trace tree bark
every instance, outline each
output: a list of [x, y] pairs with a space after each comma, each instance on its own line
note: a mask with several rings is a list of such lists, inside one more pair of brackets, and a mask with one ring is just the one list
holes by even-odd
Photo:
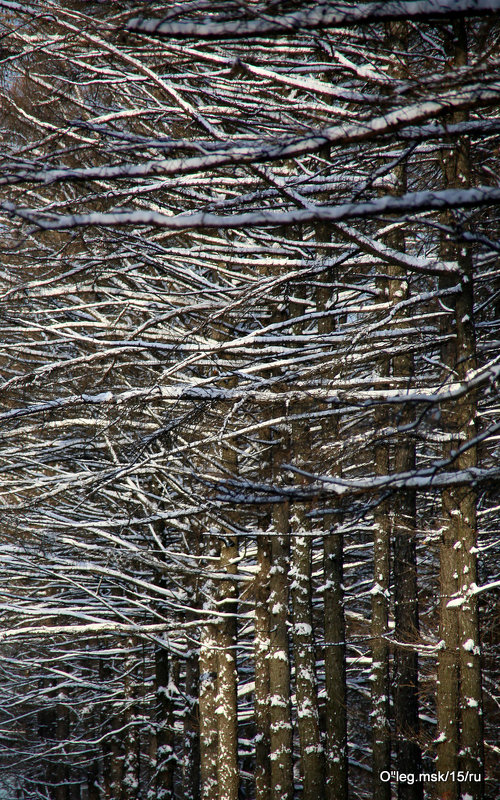
[[255, 579], [256, 583], [255, 596], [255, 639], [254, 644], [255, 666], [255, 725], [256, 729], [255, 746], [255, 772], [256, 800], [270, 800], [271, 786], [270, 742], [270, 681], [269, 670], [270, 636], [269, 587], [271, 560], [271, 543], [268, 535], [262, 534], [257, 536], [257, 554], [258, 572]]
[[[237, 574], [238, 540], [228, 523], [226, 531], [220, 542], [220, 572], [228, 575], [228, 579], [220, 581], [219, 592], [219, 610], [225, 615], [219, 617], [217, 622], [218, 642], [218, 685], [217, 700], [218, 742], [218, 784], [219, 800], [238, 800], [239, 779], [238, 758], [237, 676], [236, 654], [237, 650], [237, 583], [229, 577]], [[227, 445], [222, 448], [222, 462], [225, 475], [234, 479], [238, 472], [238, 461], [236, 449]], [[232, 377], [228, 383], [231, 388], [235, 383]]]
[[[442, 535], [440, 573], [440, 629], [441, 647], [438, 664], [437, 714], [438, 719], [437, 764], [439, 771], [458, 768], [473, 777], [463, 782], [447, 781], [443, 789], [443, 799], [455, 800], [459, 791], [473, 800], [480, 800], [484, 793], [482, 697], [478, 606], [474, 590], [477, 574], [476, 490], [472, 487], [453, 487], [443, 493], [444, 526]], [[449, 339], [442, 349], [442, 358], [448, 380], [466, 382], [468, 372], [476, 367], [473, 272], [471, 247], [443, 239], [442, 251], [447, 259], [457, 261], [461, 273], [459, 289], [452, 297], [450, 313], [444, 316], [443, 326]], [[448, 438], [444, 455], [452, 460], [456, 470], [477, 466], [476, 446], [467, 443], [473, 441], [476, 434], [477, 401], [474, 391], [469, 391], [456, 401], [442, 405], [442, 423]], [[470, 187], [470, 150], [468, 140], [463, 138], [443, 155], [442, 167], [446, 188]], [[468, 63], [467, 22], [461, 20], [453, 23], [453, 33], [448, 45], [455, 69]], [[452, 227], [455, 222], [453, 214], [447, 213], [444, 222]], [[466, 112], [456, 113], [453, 122], [465, 121]]]
[[[372, 743], [373, 800], [390, 800], [391, 792], [390, 782], [385, 782], [380, 779], [381, 772], [390, 771], [391, 761], [391, 737], [389, 700], [390, 694], [389, 671], [389, 647], [387, 638], [389, 631], [390, 561], [391, 522], [390, 515], [390, 502], [384, 498], [377, 506], [374, 513], [374, 582], [371, 592], [372, 601], [371, 606], [372, 615], [371, 624], [372, 649], [371, 692], [372, 709], [371, 713]], [[377, 475], [389, 474], [389, 447], [387, 441], [381, 440], [375, 446], [375, 471]], [[377, 408], [375, 412], [375, 428], [381, 430], [387, 423], [387, 414], [385, 408]], [[382, 358], [379, 368], [379, 374], [384, 377], [389, 374], [389, 363], [387, 358]]]
[[[235, 581], [223, 580], [220, 587], [220, 610], [225, 614], [231, 616], [220, 617], [218, 621], [218, 686], [216, 711], [218, 723], [218, 784], [219, 800], [237, 800], [239, 783], [238, 756], [237, 689], [236, 649], [237, 635], [237, 591]], [[220, 565], [221, 571], [229, 575], [236, 574], [237, 568], [238, 545], [237, 538], [233, 536], [227, 536], [221, 543]]]
[[271, 539], [270, 594], [269, 598], [270, 620], [269, 680], [270, 686], [270, 722], [271, 800], [293, 800], [292, 729], [290, 703], [290, 678], [288, 623], [288, 601], [289, 585], [288, 581], [289, 559], [289, 503], [285, 502], [278, 505], [274, 512], [274, 529]]
[[326, 790], [326, 800], [347, 800], [348, 786], [347, 733], [347, 707], [345, 645], [346, 635], [344, 609], [343, 572], [343, 537], [341, 525], [337, 529], [324, 535], [324, 569], [325, 587], [324, 604], [325, 626], [325, 672], [326, 694], [326, 734], [327, 748], [326, 763], [327, 767]]
[[183, 773], [183, 782], [184, 800], [199, 800], [200, 794], [200, 757], [198, 699], [199, 687], [199, 657], [193, 643], [186, 655], [185, 678], [185, 699], [186, 703], [183, 728], [184, 730]]
[[[347, 712], [346, 662], [346, 634], [343, 578], [344, 546], [342, 522], [334, 527], [330, 515], [324, 515], [323, 522], [324, 617], [325, 661], [325, 729], [325, 778], [326, 800], [347, 800], [348, 790]], [[332, 416], [321, 424], [322, 442], [328, 442], [332, 452], [329, 466], [332, 474], [341, 476], [342, 451], [339, 445], [339, 424], [336, 416]], [[334, 279], [333, 271], [328, 269], [316, 289], [316, 311], [326, 311], [334, 301], [332, 289], [329, 285]], [[318, 334], [325, 336], [334, 332], [336, 328], [335, 316], [321, 316], [318, 321]], [[331, 242], [331, 225], [317, 224], [316, 237], [318, 241]], [[340, 370], [331, 375], [331, 384], [335, 387], [335, 378]]]
[[[199, 664], [199, 716], [200, 738], [200, 787], [202, 800], [218, 800], [218, 778], [217, 771], [218, 749], [218, 725], [216, 712], [218, 659], [217, 650], [218, 643], [216, 619], [209, 618], [202, 626], [201, 633]], [[214, 596], [215, 590], [212, 579], [208, 578], [202, 586], [200, 592], [204, 598], [203, 605], [205, 611], [214, 611]], [[214, 557], [216, 553], [215, 543], [212, 538], [208, 541], [207, 556]]]
[[171, 692], [171, 665], [169, 655], [166, 649], [157, 647], [155, 653], [156, 707], [156, 773], [155, 777], [156, 793], [158, 800], [173, 800], [174, 782], [174, 770], [176, 762], [174, 748], [174, 722]]
[[122, 723], [125, 729], [123, 744], [124, 751], [123, 774], [121, 789], [123, 800], [137, 800], [139, 793], [139, 732], [135, 723], [137, 710], [136, 705], [136, 671], [134, 647], [135, 641], [131, 637], [127, 642], [128, 650], [125, 660], [124, 693], [125, 706], [122, 716]]
[[303, 779], [303, 800], [316, 800], [324, 785], [324, 752], [320, 737], [316, 665], [312, 612], [311, 579], [311, 537], [301, 513], [294, 513], [291, 522], [291, 530], [292, 567], [290, 574], [292, 580], [291, 589], [293, 616], [293, 634], [297, 707], [297, 723], [299, 735], [301, 771]]

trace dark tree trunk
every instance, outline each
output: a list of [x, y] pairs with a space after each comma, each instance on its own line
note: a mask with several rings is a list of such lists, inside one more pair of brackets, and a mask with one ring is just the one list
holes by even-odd
[[184, 800], [199, 800], [200, 794], [200, 762], [199, 729], [198, 697], [199, 687], [199, 665], [198, 654], [193, 644], [186, 657], [185, 676], [185, 700], [186, 704], [184, 720], [183, 782]]
[[[440, 634], [442, 648], [439, 654], [437, 704], [438, 730], [437, 766], [440, 771], [459, 768], [463, 773], [475, 776], [459, 785], [457, 781], [448, 780], [442, 790], [444, 800], [455, 800], [459, 793], [474, 800], [480, 800], [484, 794], [482, 697], [478, 606], [474, 589], [477, 577], [476, 490], [472, 487], [451, 487], [443, 493], [444, 527], [442, 537], [440, 573]], [[443, 328], [449, 339], [442, 352], [442, 360], [447, 372], [445, 378], [451, 382], [467, 382], [467, 373], [476, 367], [473, 270], [471, 248], [443, 238], [442, 245], [443, 256], [458, 263], [460, 270], [460, 286], [448, 304], [450, 312], [443, 317]], [[477, 401], [474, 391], [469, 391], [461, 397], [442, 405], [443, 428], [448, 437], [444, 455], [452, 459], [454, 468], [462, 470], [477, 466], [476, 444], [463, 445], [473, 441], [476, 434]], [[443, 153], [442, 168], [446, 188], [464, 188], [470, 186], [470, 154], [468, 141], [464, 138]], [[455, 68], [464, 66], [468, 63], [467, 22], [461, 20], [453, 23], [452, 33], [447, 42], [450, 58]], [[453, 213], [444, 214], [444, 222], [451, 227], [455, 224]], [[453, 123], [467, 119], [465, 111], [453, 114]]]
[[270, 597], [269, 595], [270, 621], [269, 680], [270, 684], [270, 725], [271, 793], [272, 800], [293, 800], [292, 729], [290, 706], [290, 678], [288, 622], [289, 568], [289, 508], [287, 502], [278, 505], [274, 513], [274, 528], [271, 539]]
[[255, 662], [255, 725], [256, 729], [255, 746], [255, 772], [256, 800], [270, 800], [271, 786], [270, 742], [270, 689], [269, 666], [270, 637], [269, 587], [271, 560], [271, 543], [268, 535], [260, 534], [257, 539], [257, 552], [258, 572], [255, 579], [255, 640], [254, 644]]
[[173, 670], [168, 650], [157, 646], [155, 653], [156, 710], [156, 773], [155, 778], [156, 792], [159, 799], [164, 800], [173, 800], [174, 794], [174, 772], [176, 761], [174, 746], [174, 729], [173, 700], [171, 696], [172, 674]]

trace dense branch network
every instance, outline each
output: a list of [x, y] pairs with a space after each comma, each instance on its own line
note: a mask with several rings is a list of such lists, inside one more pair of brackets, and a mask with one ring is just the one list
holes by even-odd
[[[1, 762], [7, 794], [55, 800], [278, 800], [389, 796], [377, 770], [427, 767], [482, 776], [461, 781], [461, 794], [494, 797], [494, 630], [497, 540], [499, 335], [498, 3], [494, 0], [342, 4], [205, 2], [155, 5], [154, 19], [126, 3], [0, 3], [2, 124], [0, 221], [3, 239], [0, 285], [2, 582], [0, 652]], [[422, 800], [423, 785], [405, 786], [404, 800]], [[448, 780], [444, 789], [455, 800], [459, 785]]]

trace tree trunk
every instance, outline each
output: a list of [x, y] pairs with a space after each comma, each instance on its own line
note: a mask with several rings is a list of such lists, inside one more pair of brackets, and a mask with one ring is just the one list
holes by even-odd
[[129, 649], [125, 659], [124, 691], [125, 707], [122, 716], [124, 731], [123, 746], [124, 750], [123, 777], [121, 788], [123, 800], [137, 800], [139, 793], [139, 768], [140, 764], [139, 753], [139, 732], [135, 723], [137, 710], [136, 705], [136, 677], [134, 645], [134, 639], [128, 639], [127, 644]]
[[[371, 635], [372, 641], [371, 700], [373, 794], [374, 800], [390, 800], [391, 794], [390, 782], [385, 782], [380, 779], [381, 772], [390, 771], [391, 761], [391, 736], [389, 710], [390, 687], [389, 678], [389, 648], [387, 638], [389, 631], [390, 551], [391, 524], [390, 519], [390, 504], [385, 498], [377, 505], [374, 514], [374, 583], [371, 591], [372, 603]], [[377, 475], [387, 475], [389, 471], [389, 447], [387, 441], [379, 441], [375, 447], [375, 470]], [[387, 423], [387, 415], [384, 407], [375, 410], [375, 428], [381, 430]], [[380, 376], [387, 376], [389, 372], [389, 361], [384, 357], [379, 367]]]
[[347, 800], [348, 785], [347, 732], [347, 702], [346, 679], [345, 642], [346, 635], [344, 610], [343, 573], [343, 537], [341, 525], [337, 529], [325, 535], [324, 542], [324, 569], [325, 587], [324, 604], [325, 626], [325, 666], [326, 700], [327, 769], [326, 792], [326, 800]]
[[[218, 661], [217, 665], [218, 679], [217, 706], [218, 740], [218, 782], [219, 800], [238, 800], [239, 779], [238, 758], [237, 678], [236, 654], [237, 650], [237, 583], [229, 578], [222, 580], [219, 587], [219, 610], [225, 615], [218, 618], [217, 626], [218, 646]], [[225, 536], [220, 539], [220, 572], [229, 576], [237, 574], [238, 540], [228, 523]], [[238, 472], [238, 461], [236, 449], [227, 445], [222, 449], [222, 462], [226, 477], [235, 478]], [[232, 377], [228, 383], [230, 389], [235, 385]]]
[[[55, 769], [55, 779], [57, 784], [55, 792], [55, 800], [70, 800], [70, 774], [69, 767], [65, 760], [61, 758]], [[70, 723], [68, 707], [58, 704], [55, 710], [57, 722], [56, 725], [56, 732], [58, 741], [63, 742], [68, 742], [70, 735]]]
[[[221, 581], [219, 610], [228, 616], [218, 619], [218, 687], [216, 712], [218, 721], [218, 780], [219, 800], [237, 800], [239, 783], [238, 756], [237, 689], [236, 651], [237, 635], [237, 591], [235, 581]], [[238, 546], [237, 537], [227, 536], [221, 544], [220, 565], [221, 571], [229, 574], [236, 574], [237, 568]]]
[[[333, 528], [330, 515], [324, 515], [323, 520], [324, 617], [325, 659], [325, 711], [326, 723], [325, 782], [326, 800], [347, 800], [348, 789], [347, 708], [346, 663], [346, 636], [343, 577], [343, 540], [342, 523]], [[321, 423], [322, 441], [329, 443], [332, 453], [329, 465], [331, 474], [341, 476], [342, 453], [339, 445], [339, 424], [336, 416], [331, 416]], [[334, 276], [330, 268], [316, 288], [316, 311], [326, 311], [334, 300], [329, 283], [333, 282]], [[321, 316], [318, 321], [318, 334], [326, 336], [336, 330], [335, 316]], [[331, 226], [319, 223], [316, 227], [316, 237], [319, 242], [331, 242]], [[337, 369], [331, 376], [331, 385], [335, 387], [335, 376], [341, 371]]]
[[257, 538], [257, 554], [258, 572], [255, 579], [256, 583], [255, 598], [255, 640], [254, 644], [255, 664], [255, 725], [256, 729], [255, 746], [255, 772], [256, 800], [270, 800], [271, 786], [270, 741], [270, 689], [269, 668], [270, 634], [269, 590], [271, 543], [268, 535], [261, 534]]
[[[199, 716], [200, 738], [200, 784], [202, 800], [218, 800], [218, 782], [217, 769], [218, 747], [218, 726], [216, 713], [218, 656], [217, 651], [217, 628], [215, 619], [207, 619], [202, 626], [199, 663]], [[201, 593], [204, 598], [203, 607], [205, 611], [214, 610], [214, 596], [215, 588], [211, 579], [207, 579], [201, 589]], [[213, 540], [209, 540], [207, 556], [214, 557], [216, 552]]]
[[297, 722], [299, 734], [301, 770], [303, 781], [302, 800], [316, 800], [324, 785], [324, 752], [320, 737], [316, 665], [312, 612], [311, 579], [311, 537], [302, 514], [295, 513], [291, 520], [291, 530], [292, 568], [290, 572], [293, 616], [293, 632], [297, 710]]
[[[422, 767], [422, 755], [419, 740], [418, 644], [419, 626], [416, 545], [416, 493], [409, 488], [398, 494], [393, 506], [392, 521], [393, 550], [395, 644], [394, 653], [394, 720], [397, 770], [403, 774], [421, 775]], [[394, 417], [395, 426], [402, 431], [395, 440], [392, 470], [396, 473], [412, 471], [416, 464], [415, 445], [410, 429], [415, 417], [413, 407], [407, 403]], [[403, 352], [392, 359], [392, 375], [408, 392], [412, 386], [414, 377], [414, 361], [409, 342], [403, 340]], [[410, 295], [406, 272], [397, 265], [390, 265], [389, 298], [394, 304], [407, 300]], [[390, 51], [405, 54], [408, 49], [407, 23], [403, 22], [391, 22], [386, 29]], [[422, 800], [423, 784], [417, 779], [413, 783], [401, 781], [397, 784], [399, 800]], [[404, 228], [397, 226], [383, 238], [392, 249], [404, 254], [406, 248]], [[394, 167], [394, 194], [403, 195], [407, 190], [406, 163]], [[392, 71], [396, 78], [404, 78], [406, 70], [400, 54], [399, 64]], [[407, 325], [402, 314], [397, 314], [398, 326], [404, 329]]]
[[[311, 526], [306, 512], [310, 509], [310, 503], [295, 504], [290, 522], [291, 550], [290, 588], [292, 607], [295, 674], [295, 686], [300, 755], [300, 769], [303, 783], [302, 800], [317, 800], [318, 793], [323, 790], [325, 778], [324, 751], [320, 735], [318, 697], [316, 671], [316, 653], [313, 626], [311, 576], [312, 551]], [[311, 463], [312, 445], [309, 420], [307, 418], [308, 406], [305, 402], [292, 406], [293, 414], [303, 418], [292, 423], [291, 453], [294, 464], [299, 467], [304, 464]], [[293, 301], [289, 301], [290, 316], [301, 316], [304, 307]], [[292, 326], [293, 334], [304, 335], [304, 323], [298, 322]], [[295, 288], [295, 296], [306, 297], [307, 285], [301, 284]], [[304, 479], [299, 478], [297, 482], [304, 483]]]
[[[442, 539], [440, 573], [440, 637], [443, 645], [439, 655], [437, 701], [438, 733], [437, 766], [440, 771], [459, 768], [473, 777], [462, 783], [447, 781], [443, 793], [444, 800], [455, 800], [460, 789], [462, 797], [480, 800], [484, 795], [482, 698], [478, 608], [474, 588], [477, 574], [476, 539], [476, 490], [472, 487], [451, 487], [443, 493], [444, 529]], [[444, 319], [444, 328], [450, 338], [443, 348], [442, 357], [448, 380], [467, 382], [467, 373], [476, 367], [473, 272], [471, 248], [443, 239], [442, 251], [446, 259], [457, 261], [461, 272], [460, 285], [451, 302], [451, 312]], [[466, 445], [476, 436], [476, 395], [470, 391], [442, 407], [443, 428], [448, 435], [445, 457], [452, 458], [454, 468], [460, 471], [477, 465], [476, 446]], [[463, 139], [444, 153], [442, 165], [446, 188], [467, 188], [470, 184], [470, 157], [468, 140]], [[466, 21], [461, 20], [454, 23], [452, 40], [448, 43], [454, 67], [463, 67], [468, 62]], [[466, 112], [453, 114], [453, 122], [465, 121]], [[444, 220], [447, 225], [454, 225], [453, 214], [447, 213]]]
[[173, 800], [174, 794], [174, 773], [175, 763], [174, 740], [174, 722], [171, 692], [171, 665], [169, 655], [166, 649], [157, 647], [155, 653], [156, 689], [156, 771], [155, 780], [157, 800]]
[[[422, 756], [419, 740], [418, 663], [417, 642], [419, 630], [415, 531], [416, 525], [415, 493], [409, 489], [399, 495], [393, 524], [394, 550], [394, 612], [395, 616], [394, 681], [394, 715], [396, 740], [397, 768], [400, 773], [420, 775], [422, 768]], [[410, 470], [415, 466], [414, 446], [408, 440], [406, 432], [404, 442], [398, 442], [394, 464], [395, 473]], [[419, 800], [423, 795], [423, 786], [417, 778], [414, 783], [398, 782], [398, 799], [403, 800]], [[402, 425], [408, 424], [412, 415], [409, 409], [403, 409], [398, 422]], [[407, 365], [398, 365], [395, 358], [394, 372], [403, 373]], [[399, 642], [406, 646], [397, 647]]]
[[290, 681], [289, 644], [287, 622], [288, 617], [289, 523], [289, 509], [288, 502], [278, 504], [274, 512], [274, 529], [271, 540], [270, 594], [269, 598], [270, 616], [270, 648], [269, 657], [270, 713], [271, 722], [270, 731], [271, 793], [272, 800], [293, 800], [292, 731], [290, 705]]
[[200, 757], [198, 703], [199, 681], [199, 661], [198, 654], [194, 646], [193, 645], [186, 655], [185, 678], [185, 700], [186, 704], [184, 722], [183, 782], [184, 800], [199, 800], [200, 794]]

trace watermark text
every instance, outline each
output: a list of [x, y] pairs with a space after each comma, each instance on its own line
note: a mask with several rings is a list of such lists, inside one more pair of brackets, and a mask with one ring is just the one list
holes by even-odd
[[396, 770], [385, 770], [380, 772], [380, 780], [384, 783], [392, 781], [412, 785], [416, 783], [445, 783], [449, 781], [456, 781], [460, 783], [469, 782], [481, 782], [481, 774], [468, 771], [449, 771], [443, 772], [439, 771], [434, 773], [424, 772], [417, 774], [400, 772]]

